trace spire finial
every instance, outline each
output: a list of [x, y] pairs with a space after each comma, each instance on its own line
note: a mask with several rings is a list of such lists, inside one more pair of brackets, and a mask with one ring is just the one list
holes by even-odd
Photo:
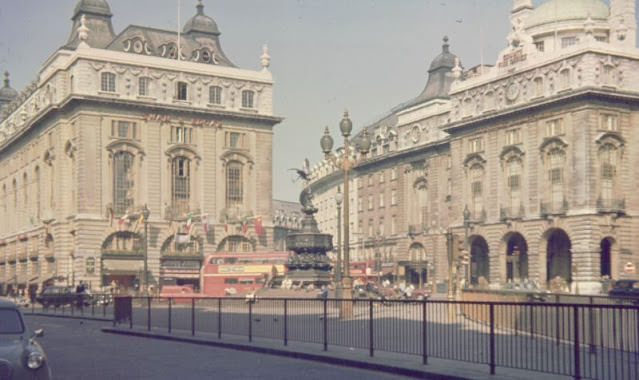
[[4, 87], [6, 88], [10, 87], [9, 72], [5, 70], [3, 75], [4, 77]]
[[81, 42], [80, 42], [79, 46], [88, 46], [87, 42], [89, 29], [86, 25], [86, 16], [84, 13], [81, 17], [81, 24], [78, 28], [77, 30], [79, 38]]
[[202, 15], [204, 14], [203, 11], [204, 6], [202, 0], [198, 0], [198, 2], [196, 6], [197, 12], [198, 15]]
[[442, 50], [444, 53], [448, 53], [449, 51], [449, 46], [448, 42], [449, 40], [448, 36], [444, 36], [443, 39], [443, 43]]
[[270, 66], [270, 62], [271, 58], [268, 53], [268, 46], [265, 42], [262, 47], [262, 55], [260, 56], [261, 64], [265, 71]]

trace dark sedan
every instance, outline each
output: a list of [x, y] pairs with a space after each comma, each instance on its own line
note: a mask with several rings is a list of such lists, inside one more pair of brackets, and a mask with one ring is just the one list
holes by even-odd
[[627, 279], [616, 280], [613, 287], [609, 292], [609, 296], [622, 297], [628, 297], [639, 298], [639, 280]]
[[85, 292], [76, 292], [72, 287], [62, 286], [49, 286], [44, 289], [40, 295], [36, 296], [36, 301], [43, 305], [43, 307], [47, 307], [51, 305], [57, 307], [63, 305], [75, 304], [79, 306], [87, 306], [91, 304], [91, 295]]

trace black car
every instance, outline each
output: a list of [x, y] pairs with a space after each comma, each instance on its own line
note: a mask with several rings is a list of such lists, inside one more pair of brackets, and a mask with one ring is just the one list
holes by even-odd
[[80, 306], [88, 306], [92, 303], [91, 295], [85, 292], [77, 292], [74, 288], [66, 286], [48, 286], [36, 297], [36, 301], [40, 303], [43, 307], [47, 307], [51, 305], [57, 307], [63, 305], [67, 305], [74, 304]]
[[624, 297], [628, 297], [639, 298], [639, 280], [627, 279], [616, 280], [613, 287], [609, 292], [609, 296]]

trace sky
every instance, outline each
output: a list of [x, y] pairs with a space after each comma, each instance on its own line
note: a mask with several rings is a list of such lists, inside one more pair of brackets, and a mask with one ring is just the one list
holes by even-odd
[[[221, 33], [221, 45], [227, 57], [240, 68], [259, 70], [263, 43], [268, 44], [274, 82], [274, 113], [286, 119], [274, 127], [273, 160], [273, 198], [296, 202], [301, 186], [300, 182], [294, 182], [290, 168], [299, 168], [306, 157], [313, 165], [324, 157], [318, 143], [327, 125], [338, 145], [341, 140], [338, 125], [347, 108], [356, 131], [374, 122], [394, 107], [418, 95], [426, 85], [428, 69], [432, 60], [441, 53], [443, 36], [449, 36], [450, 51], [458, 56], [466, 69], [481, 63], [494, 64], [500, 51], [505, 47], [510, 28], [509, 15], [513, 0], [204, 0], [204, 13], [215, 20]], [[70, 18], [78, 0], [0, 0], [0, 71], [10, 71], [12, 87], [21, 92], [35, 77], [43, 62], [68, 39], [72, 25]], [[178, 28], [178, 0], [108, 0], [113, 16], [112, 21], [116, 34], [131, 24], [174, 30]], [[181, 26], [195, 14], [196, 0], [181, 0]]]

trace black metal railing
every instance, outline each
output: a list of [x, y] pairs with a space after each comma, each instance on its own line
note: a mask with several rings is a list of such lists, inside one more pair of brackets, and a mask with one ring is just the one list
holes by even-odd
[[[378, 351], [415, 355], [426, 365], [430, 357], [485, 364], [492, 375], [499, 366], [583, 378], [602, 379], [639, 378], [639, 305], [636, 301], [603, 297], [578, 297], [567, 295], [548, 295], [533, 302], [490, 302], [429, 300], [419, 301], [365, 299], [266, 298], [250, 299], [241, 298], [181, 297], [160, 298], [130, 297], [127, 301], [133, 305], [127, 327], [170, 334], [184, 334], [209, 339], [221, 339], [225, 336], [245, 337], [250, 342], [257, 338], [279, 341], [286, 346], [291, 341], [317, 344], [323, 351], [334, 345], [367, 350], [372, 357]], [[106, 313], [112, 306], [106, 306], [102, 313]]]

